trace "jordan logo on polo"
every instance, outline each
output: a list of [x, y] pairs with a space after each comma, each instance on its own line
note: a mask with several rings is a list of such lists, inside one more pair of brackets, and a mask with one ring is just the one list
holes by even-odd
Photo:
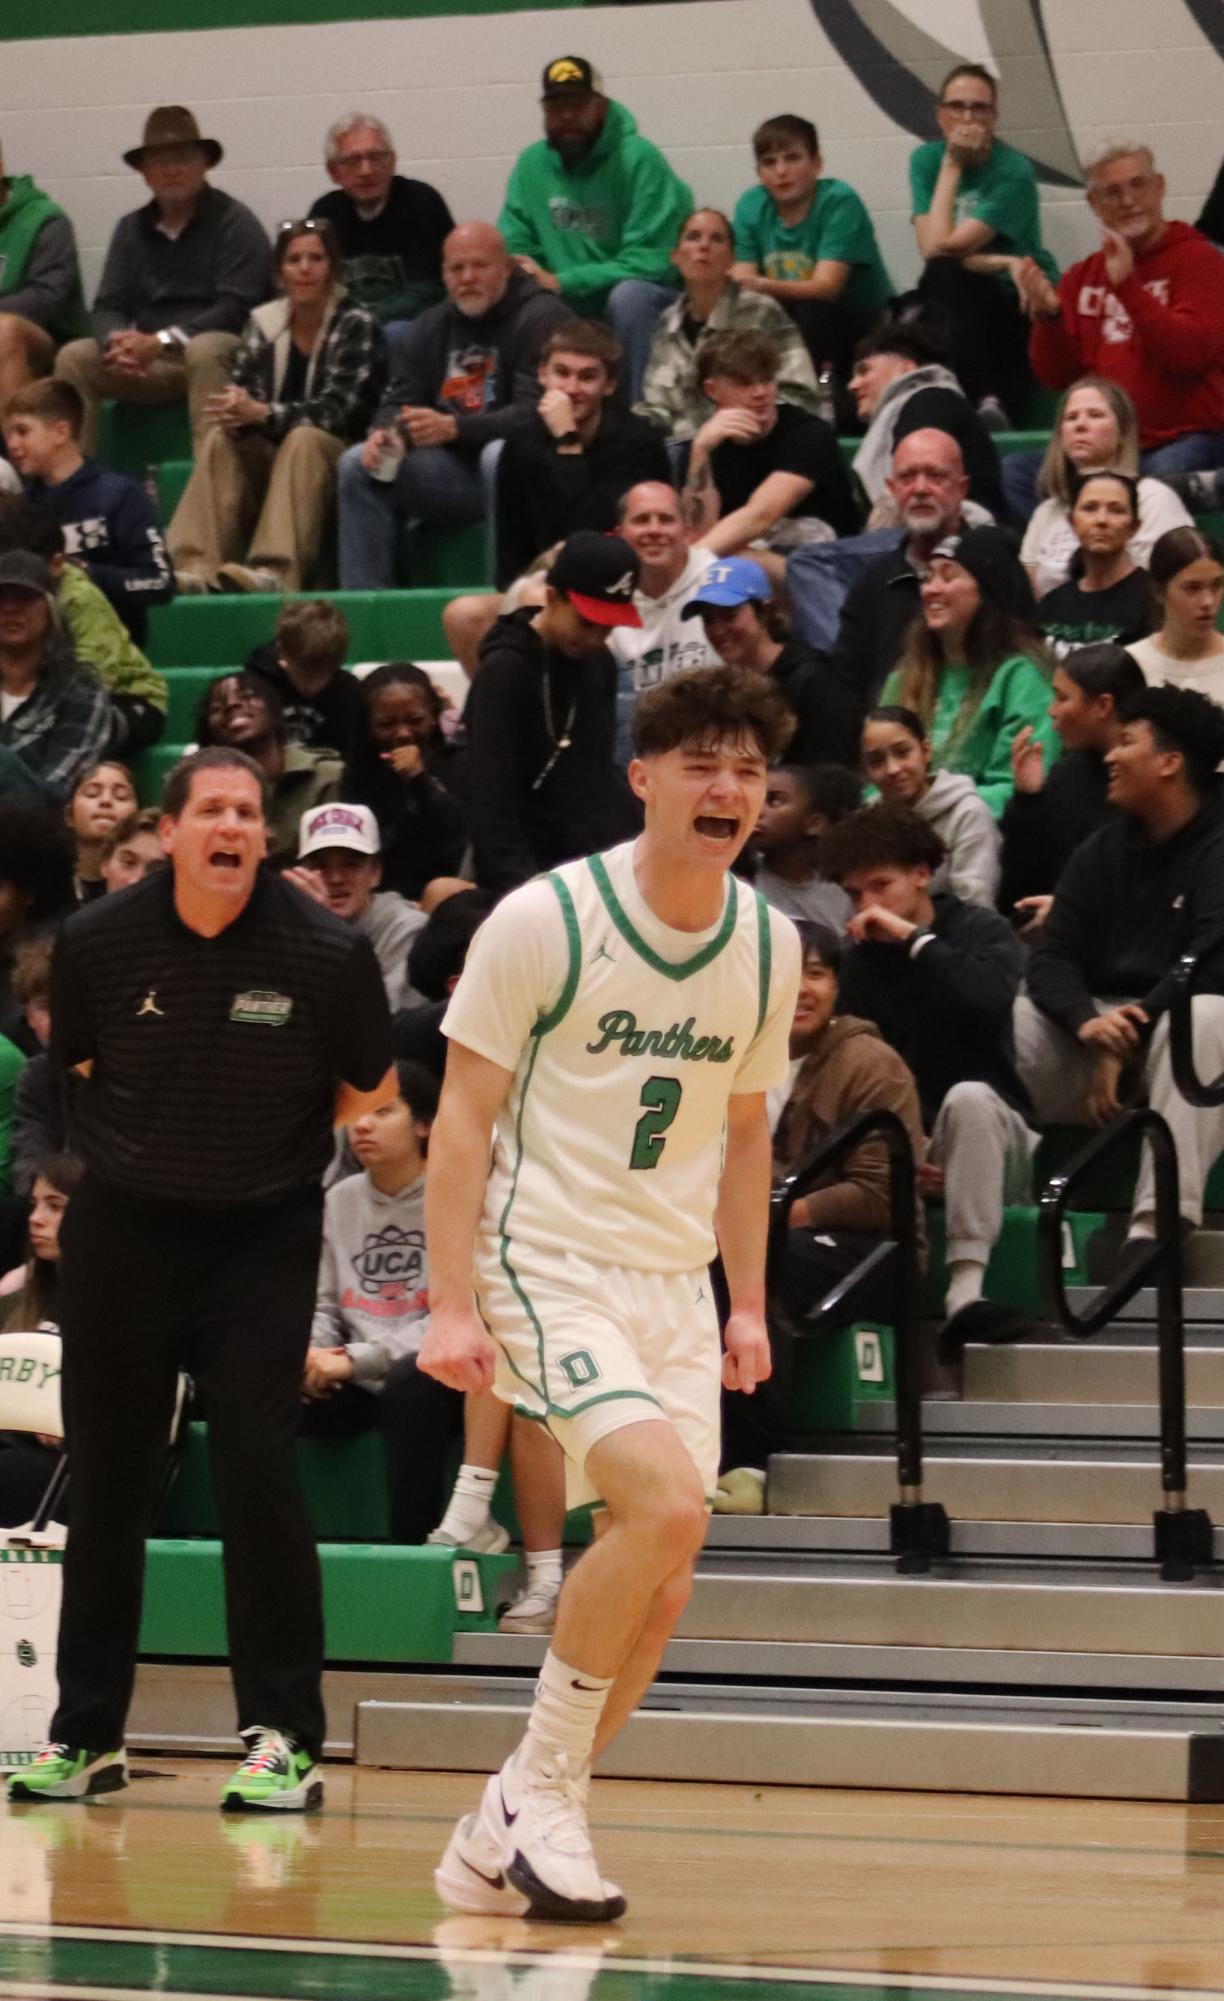
[[156, 988], [151, 988], [137, 1010], [137, 1019], [150, 1015], [164, 1018], [164, 1011], [156, 1004]]

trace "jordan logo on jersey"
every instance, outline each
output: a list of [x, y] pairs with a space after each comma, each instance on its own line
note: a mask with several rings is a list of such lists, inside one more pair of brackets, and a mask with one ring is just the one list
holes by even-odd
[[618, 1054], [627, 1057], [654, 1055], [688, 1061], [729, 1062], [734, 1054], [734, 1037], [694, 1036], [695, 1017], [691, 1016], [682, 1024], [674, 1023], [666, 1030], [653, 1029], [639, 1030], [636, 1015], [630, 1010], [612, 1010], [600, 1016], [597, 1023], [600, 1039], [586, 1044], [587, 1053], [599, 1055], [614, 1045], [619, 1045]]

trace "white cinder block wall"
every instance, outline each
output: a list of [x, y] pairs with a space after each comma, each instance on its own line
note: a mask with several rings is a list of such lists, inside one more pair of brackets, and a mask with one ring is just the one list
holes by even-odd
[[[227, 150], [215, 180], [250, 204], [269, 226], [303, 212], [327, 184], [321, 170], [322, 136], [332, 119], [351, 106], [373, 108], [395, 132], [402, 171], [435, 182], [459, 219], [496, 216], [510, 163], [539, 132], [538, 79], [544, 60], [567, 49], [590, 55], [647, 135], [664, 147], [700, 199], [729, 209], [753, 175], [748, 136], [760, 118], [786, 109], [817, 122], [828, 170], [857, 186], [875, 216], [882, 249], [898, 286], [912, 281], [915, 263], [907, 203], [906, 161], [915, 139], [878, 108], [863, 78], [852, 74], [819, 22], [843, 0], [672, 0], [672, 4], [595, 7], [485, 15], [15, 41], [4, 44], [0, 76], [0, 134], [9, 171], [30, 172], [73, 214], [91, 292], [115, 218], [144, 197], [143, 183], [120, 161], [155, 102], [185, 101]], [[1051, 90], [1029, 0], [854, 0], [854, 12], [889, 48], [900, 49], [910, 28], [961, 58], [984, 61], [1004, 78], [1003, 136], [1021, 144], [1068, 140], [1081, 161], [1113, 138], [1134, 136], [1152, 144], [1168, 180], [1170, 214], [1193, 220], [1224, 153], [1224, 63], [1198, 28], [1187, 0], [1041, 0], [1039, 11], [1057, 91]], [[1086, 253], [1096, 236], [1078, 190], [1044, 188], [1046, 238], [1061, 263]], [[943, 56], [910, 64], [927, 82], [938, 83]], [[167, 15], [190, 20], [192, 0], [166, 0]]]

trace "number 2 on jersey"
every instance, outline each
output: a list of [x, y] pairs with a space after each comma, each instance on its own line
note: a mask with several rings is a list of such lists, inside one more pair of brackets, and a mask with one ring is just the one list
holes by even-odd
[[664, 1135], [675, 1119], [681, 1102], [682, 1083], [673, 1077], [653, 1076], [644, 1083], [639, 1101], [645, 1109], [635, 1128], [629, 1166], [635, 1170], [653, 1169], [657, 1166], [665, 1143]]

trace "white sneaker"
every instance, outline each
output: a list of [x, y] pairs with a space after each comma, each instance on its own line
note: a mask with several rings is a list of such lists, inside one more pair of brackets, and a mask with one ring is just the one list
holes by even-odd
[[[528, 1898], [528, 1915], [533, 1918], [594, 1924], [622, 1916], [626, 1907], [624, 1894], [601, 1878], [592, 1849], [586, 1811], [587, 1773], [575, 1774], [563, 1752], [551, 1770], [539, 1771], [519, 1766], [517, 1757], [509, 1761], [499, 1776], [500, 1807], [508, 1830], [508, 1842], [512, 1850], [504, 1871], [511, 1884]], [[506, 1792], [520, 1802], [512, 1809]]]
[[555, 1627], [561, 1587], [559, 1583], [541, 1583], [528, 1586], [499, 1618], [498, 1631], [515, 1634], [551, 1634]]
[[470, 1536], [463, 1539], [440, 1526], [426, 1537], [426, 1545], [452, 1547], [475, 1553], [500, 1554], [509, 1547], [510, 1539], [508, 1531], [489, 1515], [484, 1524]]
[[[531, 1875], [531, 1885], [516, 1886], [509, 1873], [511, 1862], [522, 1865], [520, 1816], [526, 1816], [526, 1802], [513, 1812], [507, 1807], [503, 1785], [506, 1769], [487, 1780], [479, 1809], [458, 1821], [433, 1879], [438, 1896], [452, 1909], [480, 1915], [564, 1919], [580, 1922], [608, 1921], [622, 1916], [627, 1902], [618, 1886], [597, 1876], [585, 1823], [584, 1782], [568, 1781], [575, 1804], [572, 1808], [590, 1867], [579, 1886], [570, 1867], [570, 1888], [582, 1887], [595, 1892], [587, 1901], [568, 1899]], [[532, 1835], [532, 1853], [560, 1881], [561, 1861], [545, 1859], [540, 1836]], [[534, 1818], [551, 1824], [548, 1804]]]

